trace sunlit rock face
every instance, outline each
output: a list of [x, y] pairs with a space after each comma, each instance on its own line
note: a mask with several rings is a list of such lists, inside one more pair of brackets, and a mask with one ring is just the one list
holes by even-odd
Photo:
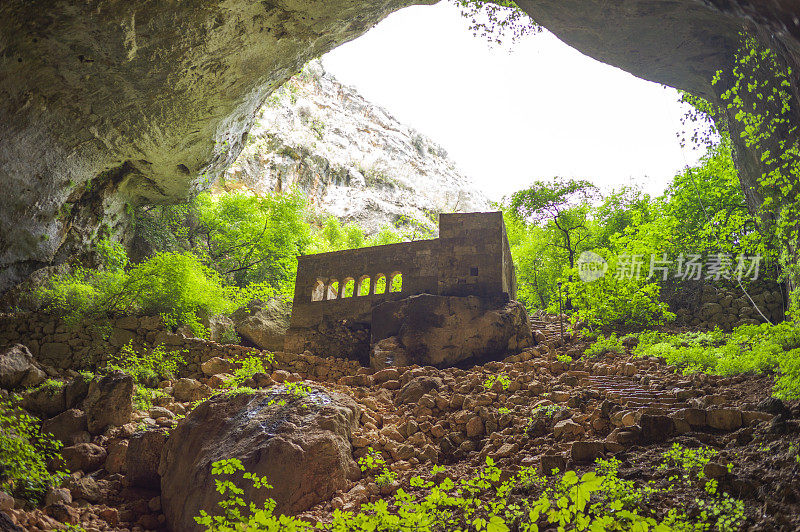
[[389, 111], [367, 100], [353, 88], [341, 83], [324, 69], [321, 61], [313, 61], [271, 96], [260, 112], [240, 157], [225, 174], [226, 182], [242, 183], [261, 193], [299, 188], [317, 209], [343, 221], [357, 223], [372, 235], [387, 226], [408, 224], [423, 234], [437, 232], [438, 212], [469, 212], [490, 210], [489, 201], [456, 166], [444, 148], [428, 137], [395, 119]]
[[[154, 2], [112, 0], [60, 1], [5, 0], [0, 7], [0, 292], [36, 268], [65, 260], [72, 253], [86, 249], [98, 234], [119, 234], [125, 226], [129, 204], [177, 201], [212, 182], [237, 156], [258, 108], [269, 94], [309, 59], [361, 34], [392, 11], [412, 3], [434, 3], [430, 0], [355, 0], [262, 2], [253, 0]], [[519, 4], [539, 22], [582, 52], [646, 78], [713, 97], [708, 81], [715, 70], [728, 68], [738, 30], [748, 24], [793, 67], [800, 65], [800, 42], [795, 1], [702, 0], [519, 0]], [[740, 146], [736, 153], [745, 186], [761, 173], [758, 161]]]
[[0, 247], [0, 291], [34, 269], [62, 259], [85, 248], [100, 233], [119, 233], [125, 224], [127, 204], [177, 201], [214, 180], [237, 156], [255, 113], [269, 94], [309, 60], [361, 34], [392, 11], [411, 3], [407, 0], [262, 1], [248, 0], [165, 2], [102, 0], [49, 2], [24, 0], [10, 0], [0, 3]]

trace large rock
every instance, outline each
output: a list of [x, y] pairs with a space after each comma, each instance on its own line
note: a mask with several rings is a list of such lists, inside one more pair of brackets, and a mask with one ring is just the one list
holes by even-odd
[[0, 387], [8, 389], [16, 388], [25, 382], [30, 385], [35, 385], [32, 381], [33, 376], [37, 378], [41, 376], [41, 371], [34, 363], [32, 355], [27, 347], [21, 344], [16, 344], [0, 350]]
[[51, 434], [58, 440], [69, 446], [81, 443], [87, 443], [91, 440], [91, 436], [87, 431], [87, 418], [85, 413], [77, 409], [70, 409], [42, 422], [42, 431]]
[[360, 474], [351, 454], [350, 437], [360, 415], [357, 404], [349, 397], [314, 387], [309, 394], [302, 396], [293, 395], [281, 384], [260, 392], [234, 395], [222, 394], [210, 398], [187, 415], [172, 432], [163, 450], [159, 468], [163, 511], [172, 530], [191, 531], [200, 529], [193, 519], [203, 509], [216, 514], [218, 498], [211, 473], [211, 463], [223, 459], [238, 458], [247, 471], [268, 478], [273, 490], [256, 490], [246, 482], [239, 482], [245, 490], [243, 497], [260, 505], [267, 496], [276, 499], [276, 513], [295, 514], [331, 497], [336, 490], [345, 489], [347, 478], [354, 479]]
[[129, 482], [134, 486], [157, 490], [160, 486], [160, 477], [158, 471], [162, 450], [167, 440], [167, 432], [163, 430], [148, 430], [135, 433], [130, 439], [125, 460], [125, 468]]
[[133, 377], [121, 371], [116, 370], [101, 378], [93, 380], [90, 384], [87, 396], [84, 402], [84, 410], [87, 415], [87, 424], [89, 432], [93, 434], [100, 434], [108, 425], [121, 426], [129, 422], [132, 414]]
[[289, 327], [289, 320], [291, 312], [291, 301], [278, 297], [274, 297], [265, 302], [254, 302], [234, 313], [232, 317], [236, 331], [242, 339], [250, 342], [259, 348], [272, 351], [278, 351], [283, 350], [285, 333]]
[[[421, 294], [400, 300], [385, 302], [374, 308], [372, 315], [372, 348], [370, 364], [374, 369], [381, 369], [389, 365], [404, 366], [414, 364], [447, 367], [466, 360], [505, 356], [530, 346], [533, 342], [527, 313], [523, 305], [515, 301], [502, 302], [473, 296], [463, 297], [439, 296]], [[388, 350], [384, 340], [393, 336], [395, 340]]]

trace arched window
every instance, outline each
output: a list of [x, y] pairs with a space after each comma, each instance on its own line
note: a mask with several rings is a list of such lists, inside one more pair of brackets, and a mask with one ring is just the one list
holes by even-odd
[[355, 280], [352, 278], [345, 278], [343, 281], [344, 285], [343, 286], [342, 298], [354, 296], [355, 284]]
[[386, 284], [387, 286], [386, 277], [384, 274], [377, 274], [375, 283], [375, 287], [374, 294], [382, 294], [386, 293]]
[[334, 279], [329, 281], [326, 295], [326, 299], [329, 300], [337, 299], [339, 290], [339, 281]]
[[402, 290], [403, 281], [402, 277], [402, 273], [398, 272], [393, 272], [390, 277], [391, 281], [390, 282], [390, 292], [401, 292]]
[[311, 301], [320, 301], [324, 299], [325, 293], [325, 285], [321, 279], [317, 279], [313, 289], [312, 288]]
[[371, 288], [371, 278], [365, 275], [359, 278], [357, 289], [357, 295], [362, 296], [369, 295]]

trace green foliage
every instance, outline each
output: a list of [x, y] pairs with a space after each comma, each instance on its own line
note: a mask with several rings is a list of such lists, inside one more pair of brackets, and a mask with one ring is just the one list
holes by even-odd
[[540, 405], [532, 409], [530, 413], [531, 419], [540, 418], [551, 418], [557, 413], [566, 409], [565, 407], [555, 404], [549, 405]]
[[[645, 279], [630, 278], [609, 274], [590, 282], [578, 281], [578, 270], [572, 270], [574, 280], [567, 283], [567, 289], [571, 294], [577, 317], [591, 325], [600, 327], [651, 326], [668, 322], [674, 319], [675, 315], [668, 310], [668, 305], [659, 299], [660, 287], [656, 282], [650, 282]], [[609, 271], [613, 271], [618, 259], [609, 255]]]
[[800, 236], [800, 149], [796, 122], [795, 95], [792, 85], [793, 73], [790, 67], [783, 65], [775, 52], [762, 46], [754, 36], [742, 33], [740, 47], [734, 58], [734, 67], [731, 73], [716, 72], [712, 84], [727, 83], [728, 87], [720, 96], [732, 113], [741, 138], [749, 149], [759, 156], [764, 168], [755, 190], [761, 201], [758, 214], [762, 225], [761, 232], [772, 246], [780, 251], [780, 260], [786, 274], [796, 282], [800, 277], [797, 267], [797, 246]]
[[228, 283], [241, 288], [252, 285], [261, 285], [271, 293], [291, 293], [296, 269], [296, 256], [302, 254], [311, 241], [309, 227], [305, 222], [305, 199], [298, 193], [270, 194], [262, 196], [244, 193], [229, 193], [216, 196], [201, 194], [195, 201], [197, 220], [190, 237], [194, 237], [192, 249], [207, 265], [215, 270]]
[[184, 359], [185, 350], [179, 350], [167, 351], [163, 346], [159, 345], [148, 351], [137, 352], [130, 342], [121, 348], [119, 353], [111, 356], [107, 369], [119, 369], [131, 375], [137, 383], [153, 383], [157, 385], [158, 381], [175, 378], [179, 368], [186, 363]]
[[164, 397], [166, 393], [157, 388], [160, 381], [175, 378], [179, 368], [185, 364], [184, 356], [185, 350], [168, 351], [162, 346], [158, 346], [148, 351], [137, 352], [133, 347], [131, 342], [120, 348], [120, 353], [110, 356], [106, 370], [121, 370], [131, 375], [136, 384], [132, 401], [138, 410], [148, 410], [156, 397]]
[[624, 352], [624, 348], [621, 341], [617, 336], [616, 333], [612, 333], [607, 338], [601, 334], [597, 339], [590, 347], [586, 349], [585, 354], [590, 356], [599, 355], [607, 353], [615, 353], [620, 354]]
[[138, 264], [130, 266], [120, 244], [101, 243], [100, 250], [106, 262], [98, 269], [77, 268], [72, 272], [54, 276], [37, 293], [37, 297], [51, 314], [63, 316], [67, 325], [74, 326], [85, 320], [106, 320], [115, 315], [146, 314], [161, 314], [167, 323], [175, 325], [187, 324], [198, 334], [204, 333], [198, 316], [217, 314], [233, 310], [238, 300], [244, 299], [242, 294], [223, 286], [217, 274], [202, 264], [193, 253], [161, 252]]
[[[264, 358], [251, 356], [238, 361], [240, 363], [240, 367], [234, 370], [233, 378], [227, 385], [228, 387], [239, 388], [244, 381], [253, 377], [257, 373], [266, 373], [264, 365]], [[272, 361], [272, 354], [267, 354], [267, 360]]]
[[800, 326], [797, 321], [791, 320], [774, 325], [766, 323], [757, 325], [745, 325], [735, 328], [729, 335], [717, 330], [705, 333], [666, 334], [653, 332], [639, 334], [639, 343], [634, 350], [634, 356], [662, 356], [669, 364], [678, 366], [686, 373], [701, 371], [723, 375], [731, 375], [745, 373], [778, 373], [773, 393], [777, 397], [791, 400], [800, 398]]
[[0, 399], [0, 489], [17, 497], [36, 505], [41, 503], [48, 489], [52, 486], [58, 486], [67, 475], [65, 471], [50, 472], [46, 464], [59, 456], [58, 452], [62, 445], [50, 435], [41, 431], [39, 420], [29, 415], [13, 403], [12, 399]]
[[366, 454], [358, 460], [359, 465], [363, 473], [374, 475], [376, 485], [381, 486], [390, 485], [396, 481], [397, 475], [395, 472], [391, 471], [380, 453], [369, 447]]
[[505, 38], [514, 42], [527, 35], [540, 32], [542, 28], [537, 24], [511, 0], [496, 0], [492, 1], [476, 0], [452, 0], [454, 4], [461, 8], [462, 16], [470, 20], [470, 29], [476, 37], [486, 38], [491, 43], [502, 44]]
[[497, 383], [502, 390], [507, 390], [511, 383], [510, 379], [507, 375], [503, 373], [489, 375], [486, 379], [483, 384], [484, 388], [488, 390], [492, 389], [495, 385]]
[[[488, 457], [486, 464], [471, 477], [457, 481], [447, 477], [437, 483], [417, 476], [410, 480], [410, 493], [400, 488], [391, 503], [385, 499], [364, 505], [355, 513], [336, 510], [330, 522], [313, 525], [295, 517], [274, 516], [275, 501], [268, 498], [262, 507], [243, 501], [244, 491], [230, 478], [245, 470], [238, 460], [223, 460], [212, 464], [212, 473], [223, 479], [215, 479], [217, 490], [224, 498], [219, 504], [221, 514], [212, 516], [203, 511], [195, 520], [209, 531], [259, 530], [334, 531], [419, 531], [448, 530], [508, 532], [512, 529], [527, 532], [556, 528], [560, 530], [636, 530], [658, 532], [677, 530], [735, 530], [742, 522], [742, 502], [723, 494], [717, 494], [715, 483], [707, 483], [704, 495], [695, 501], [701, 510], [699, 517], [688, 518], [682, 511], [673, 509], [660, 519], [646, 506], [652, 497], [667, 494], [648, 485], [642, 486], [631, 480], [620, 479], [617, 473], [620, 462], [615, 460], [598, 460], [596, 471], [581, 474], [569, 471], [548, 481], [536, 474], [532, 468], [524, 467], [506, 481], [501, 481], [501, 472]], [[385, 468], [382, 458], [371, 452], [359, 461], [364, 472]], [[244, 473], [243, 477], [257, 487], [268, 487], [266, 478]], [[532, 496], [512, 499], [512, 494], [532, 494]], [[432, 473], [439, 474], [445, 469], [437, 466]]]

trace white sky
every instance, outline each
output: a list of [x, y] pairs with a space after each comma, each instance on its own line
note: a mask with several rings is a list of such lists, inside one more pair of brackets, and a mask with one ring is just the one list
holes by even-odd
[[484, 38], [474, 37], [458, 8], [445, 1], [433, 6], [414, 6], [395, 12], [362, 37], [341, 46], [322, 57], [326, 69], [344, 83], [355, 86], [368, 99], [384, 107], [401, 121], [424, 133], [443, 146], [457, 164], [490, 199], [498, 200], [504, 195], [528, 186], [532, 180], [560, 176], [588, 179], [605, 190], [618, 186], [635, 184], [652, 194], [661, 194], [671, 177], [686, 165], [696, 163], [699, 153], [681, 149], [676, 136], [683, 111], [676, 90], [643, 80], [585, 56], [546, 32], [519, 40], [512, 48], [492, 48]]

